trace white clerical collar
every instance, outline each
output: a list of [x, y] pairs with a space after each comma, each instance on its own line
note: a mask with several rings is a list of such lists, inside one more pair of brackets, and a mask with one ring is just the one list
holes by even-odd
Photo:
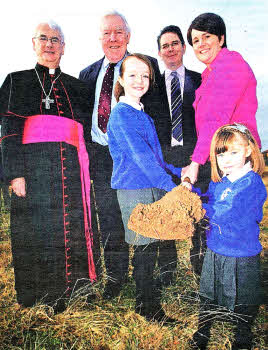
[[53, 68], [49, 68], [49, 73], [50, 75], [54, 75], [55, 73], [55, 69]]
[[[181, 77], [184, 77], [185, 73], [185, 69], [184, 65], [182, 65], [176, 70], [177, 74]], [[175, 71], [174, 70], [166, 69], [165, 72], [165, 77], [166, 79], [169, 78], [171, 79], [172, 78], [171, 73]]]
[[129, 98], [125, 96], [120, 96], [119, 99], [119, 101], [124, 103], [128, 104], [134, 108], [138, 110], [142, 110], [143, 112], [144, 108], [144, 107], [142, 103], [141, 102], [139, 103], [133, 101]]
[[228, 178], [230, 182], [233, 182], [239, 179], [245, 175], [250, 171], [252, 170], [251, 164], [249, 160], [241, 169], [236, 171], [236, 172], [229, 175], [227, 175], [227, 179]]

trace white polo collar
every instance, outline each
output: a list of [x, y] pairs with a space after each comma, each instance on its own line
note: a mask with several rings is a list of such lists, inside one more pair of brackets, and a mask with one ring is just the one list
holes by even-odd
[[120, 96], [119, 99], [119, 101], [124, 103], [128, 104], [134, 108], [138, 110], [142, 110], [143, 112], [144, 108], [144, 107], [142, 103], [140, 101], [139, 105], [138, 103], [133, 101], [125, 96]]

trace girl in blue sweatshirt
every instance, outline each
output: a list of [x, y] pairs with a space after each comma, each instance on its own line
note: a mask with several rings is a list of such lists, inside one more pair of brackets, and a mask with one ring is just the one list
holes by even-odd
[[163, 320], [165, 316], [159, 301], [153, 294], [155, 288], [153, 274], [157, 259], [159, 246], [165, 244], [157, 240], [148, 238], [137, 234], [129, 229], [127, 225], [131, 212], [138, 203], [148, 204], [158, 200], [168, 191], [172, 190], [176, 186], [172, 179], [172, 175], [181, 177], [181, 168], [176, 168], [164, 161], [153, 120], [143, 111], [143, 106], [140, 102], [141, 97], [145, 94], [153, 83], [154, 74], [150, 61], [141, 54], [132, 54], [125, 58], [120, 69], [120, 75], [115, 88], [115, 97], [119, 102], [113, 109], [110, 116], [107, 129], [109, 149], [113, 160], [113, 170], [111, 182], [112, 188], [116, 189], [124, 226], [126, 242], [134, 246], [133, 268], [133, 274], [136, 284], [136, 311], [149, 319]]
[[224, 315], [236, 323], [235, 340], [231, 349], [251, 349], [252, 343], [251, 327], [258, 310], [258, 306], [261, 302], [260, 263], [260, 254], [262, 247], [259, 238], [259, 224], [263, 216], [263, 206], [267, 196], [266, 189], [261, 178], [264, 168], [264, 161], [257, 144], [251, 133], [244, 125], [237, 124], [223, 126], [217, 130], [212, 140], [210, 154], [212, 173], [212, 180], [205, 195], [207, 203], [202, 205], [206, 210], [206, 214], [209, 219], [209, 226], [207, 230], [207, 249], [202, 270], [200, 282], [200, 297], [201, 301], [198, 331], [193, 336], [195, 348], [205, 349], [209, 339], [212, 320]]

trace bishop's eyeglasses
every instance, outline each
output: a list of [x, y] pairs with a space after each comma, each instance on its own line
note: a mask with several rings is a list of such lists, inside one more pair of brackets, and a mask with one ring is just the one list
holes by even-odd
[[34, 37], [34, 39], [38, 39], [41, 43], [47, 43], [49, 40], [51, 43], [52, 44], [60, 44], [62, 41], [57, 37], [53, 37], [49, 38], [45, 35], [41, 35], [38, 37]]

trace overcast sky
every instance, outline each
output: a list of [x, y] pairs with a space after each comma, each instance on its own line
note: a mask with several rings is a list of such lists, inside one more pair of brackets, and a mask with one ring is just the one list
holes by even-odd
[[[128, 51], [145, 53], [157, 58], [157, 49], [156, 38], [162, 28], [167, 25], [174, 24], [180, 27], [186, 41], [186, 32], [192, 20], [201, 13], [212, 12], [219, 14], [224, 20], [227, 28], [227, 44], [229, 49], [240, 52], [244, 58], [250, 65], [254, 72], [258, 82], [258, 96], [259, 106], [257, 114], [257, 122], [263, 145], [263, 150], [268, 149], [268, 125], [267, 121], [268, 107], [268, 70], [267, 66], [268, 54], [267, 34], [268, 0], [143, 0], [104, 0], [100, 1], [80, 0], [58, 0], [40, 1], [5, 0], [1, 7], [0, 22], [2, 47], [1, 52], [0, 85], [9, 72], [32, 68], [36, 62], [34, 53], [32, 49], [31, 39], [34, 28], [40, 21], [52, 19], [60, 24], [65, 34], [66, 47], [65, 54], [62, 58], [61, 65], [62, 70], [77, 77], [81, 69], [101, 58], [102, 53], [99, 41], [99, 18], [104, 11], [115, 9], [124, 14], [128, 21], [132, 32]], [[192, 47], [187, 44], [187, 49], [184, 58], [184, 63], [187, 68], [201, 72], [205, 69], [204, 65], [197, 61], [193, 53]]]

